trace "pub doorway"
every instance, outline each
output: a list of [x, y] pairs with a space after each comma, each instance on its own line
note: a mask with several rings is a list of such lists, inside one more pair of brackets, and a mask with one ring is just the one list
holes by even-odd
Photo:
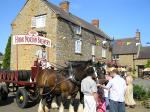
[[138, 77], [141, 78], [143, 77], [143, 72], [142, 72], [144, 69], [144, 65], [137, 65], [138, 67]]

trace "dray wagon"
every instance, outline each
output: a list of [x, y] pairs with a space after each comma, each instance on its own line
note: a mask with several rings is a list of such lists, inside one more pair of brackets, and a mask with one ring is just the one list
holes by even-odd
[[33, 102], [34, 102], [38, 101], [39, 97], [39, 94], [37, 89], [36, 86], [35, 78], [38, 73], [38, 72], [42, 70], [40, 66], [39, 68], [35, 63], [34, 66], [31, 67], [31, 70], [20, 70], [12, 71], [14, 70], [4, 71], [0, 71], [0, 101], [2, 100], [6, 100], [9, 92], [15, 92], [16, 94], [16, 101], [17, 105], [21, 108], [23, 108], [27, 107], [28, 103], [32, 101]]
[[[6, 100], [9, 92], [16, 92], [16, 101], [19, 107], [23, 108], [27, 107], [29, 101], [32, 102], [30, 101], [34, 102], [38, 100], [39, 96], [38, 89], [37, 91], [36, 85], [35, 78], [37, 74], [42, 68], [38, 66], [38, 65], [37, 61], [34, 62], [34, 66], [31, 67], [31, 70], [18, 70], [18, 49], [18, 45], [41, 45], [44, 43], [39, 43], [42, 41], [24, 41], [26, 40], [25, 38], [33, 39], [40, 40], [44, 40], [46, 46], [49, 47], [50, 47], [51, 43], [51, 40], [49, 39], [38, 35], [38, 32], [32, 30], [27, 33], [29, 34], [23, 35], [14, 35], [13, 38], [13, 45], [16, 45], [16, 68], [17, 70], [9, 70], [3, 71], [5, 70], [0, 71], [0, 101], [2, 100]], [[21, 38], [22, 41], [17, 41]]]

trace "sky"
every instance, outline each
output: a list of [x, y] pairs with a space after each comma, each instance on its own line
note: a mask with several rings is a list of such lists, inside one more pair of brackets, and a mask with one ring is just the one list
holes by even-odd
[[[117, 39], [129, 37], [135, 37], [135, 33], [138, 28], [141, 33], [141, 39], [143, 46], [149, 45], [145, 43], [150, 42], [150, 0], [68, 0], [70, 3], [70, 12], [75, 15], [91, 23], [92, 19], [99, 19], [100, 21], [100, 29], [101, 29], [108, 35]], [[21, 9], [24, 5], [26, 1], [27, 0], [0, 0], [0, 52], [4, 53], [5, 52], [5, 48], [7, 44], [8, 39], [11, 34], [12, 31], [11, 26], [12, 21], [13, 21]], [[64, 0], [47, 0], [56, 5], [57, 5]]]

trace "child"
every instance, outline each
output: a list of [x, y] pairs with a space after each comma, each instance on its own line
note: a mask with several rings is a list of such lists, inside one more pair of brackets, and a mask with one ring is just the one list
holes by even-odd
[[99, 87], [98, 90], [98, 94], [97, 107], [97, 112], [106, 112], [106, 104], [104, 96], [104, 90], [103, 89]]

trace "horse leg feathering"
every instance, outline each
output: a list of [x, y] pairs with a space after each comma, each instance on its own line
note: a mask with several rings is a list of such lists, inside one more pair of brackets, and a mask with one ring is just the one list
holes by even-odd
[[70, 104], [69, 107], [69, 112], [74, 112], [74, 108], [72, 104]]
[[42, 98], [41, 100], [38, 108], [38, 112], [49, 112], [50, 111], [48, 107], [44, 104], [42, 102]]
[[84, 111], [83, 106], [84, 105], [80, 103], [78, 107], [77, 112], [83, 112]]
[[64, 112], [64, 107], [62, 103], [61, 104], [59, 108], [59, 112]]

